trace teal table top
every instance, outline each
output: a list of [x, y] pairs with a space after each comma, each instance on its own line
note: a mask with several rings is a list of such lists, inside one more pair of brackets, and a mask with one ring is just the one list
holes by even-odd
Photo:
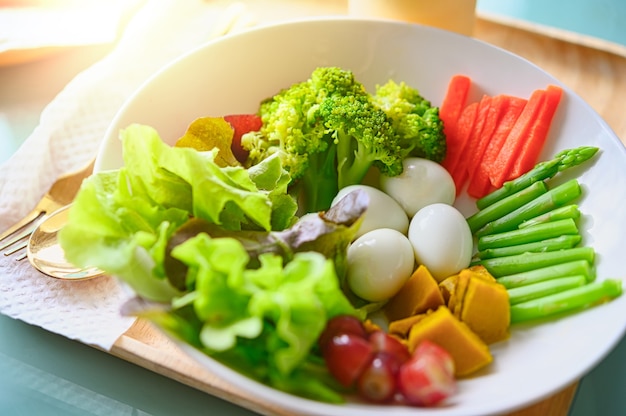
[[[254, 413], [169, 379], [90, 347], [44, 330], [0, 315], [0, 415], [50, 416], [87, 415], [253, 415]], [[8, 159], [37, 124], [39, 115], [45, 106], [73, 76], [103, 56], [105, 49], [97, 49], [88, 53], [70, 53], [43, 62], [35, 62], [14, 67], [0, 67], [0, 163]], [[478, 0], [479, 10], [555, 26], [595, 36], [626, 45], [626, 31], [619, 29], [626, 16], [626, 1], [591, 0], [509, 0], [505, 2], [494, 0]], [[569, 416], [626, 415], [626, 339], [594, 369], [582, 379]], [[47, 78], [42, 88], [31, 88], [31, 80], [41, 76], [44, 64]]]
[[126, 415], [130, 416], [167, 415], [224, 415], [251, 416], [257, 414], [230, 403], [209, 395], [80, 343], [10, 318], [0, 315], [0, 400], [0, 414], [14, 416], [107, 416]]
[[626, 32], [623, 25], [626, 15], [626, 1], [620, 0], [504, 0], [477, 0], [477, 10], [492, 15], [507, 17], [521, 20], [593, 37], [621, 45], [626, 45]]

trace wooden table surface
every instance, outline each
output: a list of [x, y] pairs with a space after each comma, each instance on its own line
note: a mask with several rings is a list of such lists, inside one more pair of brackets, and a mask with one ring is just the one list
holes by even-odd
[[[601, 43], [578, 42], [574, 39], [566, 39], [530, 25], [518, 25], [479, 18], [476, 23], [474, 37], [505, 49], [523, 57], [536, 64], [564, 83], [590, 104], [604, 119], [622, 141], [626, 144], [626, 118], [624, 113], [626, 92], [626, 56], [609, 48], [603, 48]], [[222, 398], [262, 414], [286, 416], [289, 412], [255, 397], [250, 397], [202, 368], [177, 348], [177, 346], [146, 322], [139, 320], [116, 343], [109, 353], [208, 393]], [[258, 19], [263, 22], [294, 17], [335, 14], [345, 14], [346, 7], [343, 1], [319, 1], [280, 2], [266, 1], [245, 2]], [[567, 415], [576, 390], [577, 382], [560, 392], [527, 408], [514, 412], [509, 416], [563, 416]]]

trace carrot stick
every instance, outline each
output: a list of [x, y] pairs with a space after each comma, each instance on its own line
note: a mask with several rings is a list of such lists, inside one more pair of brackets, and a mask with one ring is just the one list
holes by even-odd
[[447, 167], [445, 163], [444, 165], [451, 175], [455, 183], [457, 196], [459, 195], [466, 182], [468, 170], [467, 169], [467, 164], [469, 163], [469, 159], [466, 155], [466, 151], [469, 140], [476, 119], [479, 102], [473, 102], [464, 109], [459, 118], [457, 131], [458, 149], [458, 157], [454, 164], [451, 164], [449, 160]]
[[546, 96], [546, 90], [536, 89], [531, 95], [527, 103], [509, 133], [499, 153], [492, 166], [492, 171], [491, 182], [496, 187], [500, 187], [507, 180], [511, 179], [512, 170], [516, 159], [520, 153], [528, 136], [534, 122], [538, 115]]
[[482, 157], [482, 151], [485, 149], [480, 149], [481, 142], [483, 137], [483, 131], [491, 106], [492, 97], [484, 94], [479, 102], [475, 121], [472, 130], [468, 139], [467, 151], [466, 151], [468, 159], [467, 167], [468, 173], [468, 180], [471, 181], [476, 165]]
[[517, 177], [527, 172], [535, 166], [545, 143], [554, 116], [562, 96], [562, 89], [554, 85], [549, 85], [546, 89], [545, 99], [533, 124], [528, 132], [528, 136], [515, 160], [509, 179]]
[[451, 130], [455, 128], [457, 121], [466, 104], [471, 82], [470, 78], [464, 75], [456, 75], [451, 78], [448, 87], [447, 92], [440, 108], [439, 114], [444, 123], [444, 131], [447, 135], [448, 130]]
[[469, 195], [475, 198], [479, 198], [485, 195], [491, 188], [491, 184], [484, 165], [484, 161], [488, 149], [498, 127], [503, 121], [508, 107], [510, 96], [499, 95], [491, 98], [489, 107], [485, 117], [484, 122], [480, 136], [480, 140], [477, 141], [473, 149], [472, 163], [470, 166], [468, 192]]
[[507, 95], [502, 95], [506, 99], [502, 117], [492, 136], [483, 156], [479, 169], [479, 175], [486, 175], [489, 179], [490, 183], [489, 188], [496, 188], [490, 179], [496, 175], [495, 162], [511, 130], [527, 103], [526, 99], [519, 97]]
[[471, 79], [463, 75], [455, 75], [450, 80], [447, 91], [439, 111], [439, 115], [444, 124], [444, 134], [446, 135], [447, 153], [442, 165], [446, 166], [453, 166], [457, 163], [460, 156], [460, 146], [457, 133], [459, 117], [466, 105], [467, 99], [471, 85]]

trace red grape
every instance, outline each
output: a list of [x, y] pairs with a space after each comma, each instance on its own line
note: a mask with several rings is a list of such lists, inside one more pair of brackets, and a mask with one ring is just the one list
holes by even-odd
[[447, 352], [434, 344], [435, 347], [427, 345], [420, 351], [416, 350], [410, 360], [406, 362], [400, 367], [398, 375], [398, 388], [408, 403], [420, 406], [433, 406], [450, 396], [456, 391], [456, 381], [445, 356], [450, 356]]
[[366, 331], [361, 321], [356, 317], [348, 315], [339, 315], [330, 319], [327, 323], [325, 328], [319, 337], [318, 344], [321, 350], [324, 351], [326, 345], [335, 335], [352, 334], [365, 338], [367, 336]]
[[373, 357], [369, 363], [363, 370], [357, 381], [357, 388], [361, 397], [369, 401], [379, 403], [383, 403], [391, 401], [394, 397], [397, 391], [397, 376], [399, 365], [396, 357], [386, 352], [378, 352]]
[[357, 335], [348, 333], [334, 336], [325, 346], [323, 354], [329, 372], [343, 385], [347, 387], [352, 386], [367, 364], [372, 360], [373, 348], [371, 344], [364, 338]]
[[455, 366], [454, 361], [450, 353], [447, 352], [444, 348], [437, 344], [428, 340], [424, 340], [417, 346], [413, 353], [414, 357], [416, 355], [427, 354], [432, 355], [438, 358], [441, 362], [447, 372], [452, 376], [454, 376], [455, 370]]
[[454, 362], [450, 354], [440, 346], [430, 341], [422, 341], [411, 355], [405, 344], [381, 330], [368, 331], [359, 319], [352, 316], [342, 315], [331, 319], [320, 336], [318, 342], [329, 372], [341, 384], [346, 387], [355, 387], [361, 398], [374, 403], [388, 403], [393, 401], [396, 396], [406, 404], [421, 406], [433, 406], [445, 399], [456, 391], [456, 381], [454, 375]]
[[368, 338], [373, 347], [375, 352], [385, 352], [390, 354], [395, 357], [399, 364], [403, 363], [409, 359], [411, 355], [408, 350], [408, 348], [397, 339], [381, 330], [378, 330], [371, 333]]

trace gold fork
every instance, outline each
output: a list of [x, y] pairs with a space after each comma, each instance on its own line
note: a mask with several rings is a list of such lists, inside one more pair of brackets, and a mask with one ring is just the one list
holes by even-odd
[[69, 205], [74, 199], [84, 179], [92, 174], [94, 166], [95, 160], [94, 158], [87, 165], [80, 169], [60, 176], [53, 184], [49, 190], [37, 204], [33, 210], [7, 230], [0, 234], [0, 251], [7, 250], [2, 254], [9, 256], [23, 250], [25, 251], [14, 258], [19, 261], [26, 259], [26, 254], [25, 249], [27, 245], [29, 237], [37, 226], [48, 216], [61, 207]]

